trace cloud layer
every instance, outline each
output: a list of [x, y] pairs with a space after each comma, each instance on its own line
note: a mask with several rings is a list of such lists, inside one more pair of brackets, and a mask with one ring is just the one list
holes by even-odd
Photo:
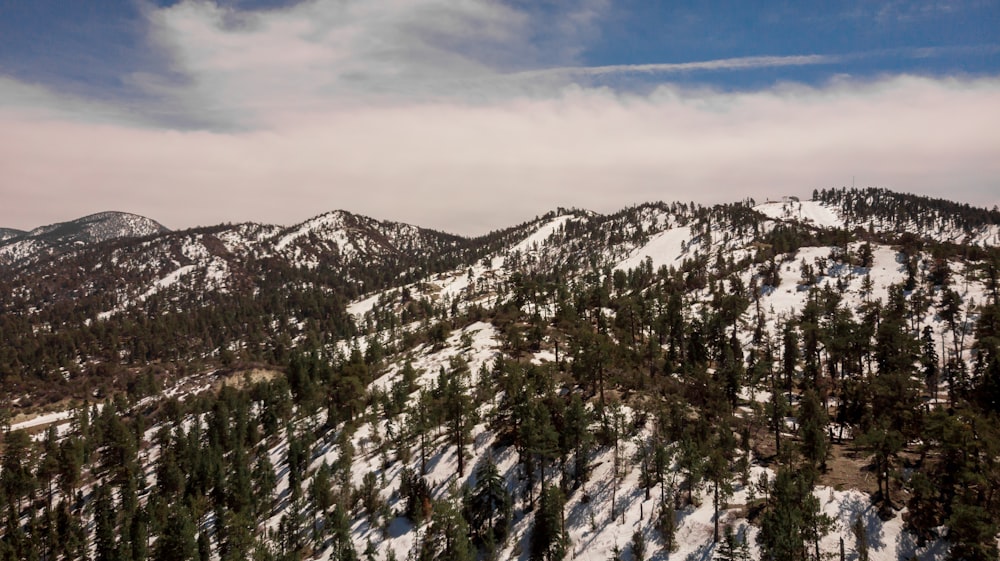
[[[899, 75], [864, 81], [841, 78], [817, 89], [789, 84], [760, 91], [728, 92], [663, 85], [641, 95], [573, 83], [574, 75], [613, 71], [599, 68], [576, 72], [577, 54], [606, 5], [597, 2], [568, 13], [538, 15], [486, 1], [307, 2], [287, 10], [239, 13], [199, 1], [150, 12], [151, 39], [174, 63], [170, 75], [135, 75], [127, 77], [145, 96], [128, 110], [60, 96], [36, 86], [0, 79], [0, 226], [27, 228], [111, 208], [148, 215], [173, 228], [246, 219], [287, 224], [336, 208], [463, 233], [479, 233], [526, 219], [557, 206], [577, 206], [605, 212], [646, 200], [692, 200], [707, 203], [792, 194], [857, 182], [990, 205], [999, 203], [1000, 79], [939, 79]], [[785, 64], [823, 64], [823, 56], [697, 63], [722, 68]], [[539, 26], [558, 19], [561, 52], [540, 51]], [[200, 126], [164, 126], [150, 114]]]

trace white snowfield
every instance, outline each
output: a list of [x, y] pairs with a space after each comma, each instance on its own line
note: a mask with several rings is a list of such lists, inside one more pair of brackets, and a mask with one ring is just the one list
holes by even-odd
[[71, 418], [75, 412], [71, 410], [59, 411], [36, 416], [27, 420], [11, 424], [11, 430], [20, 430], [33, 428], [54, 423], [59, 423]]
[[790, 220], [827, 228], [836, 228], [843, 227], [844, 223], [836, 211], [817, 201], [798, 201], [790, 200], [783, 202], [767, 202], [757, 205], [754, 209], [776, 220]]
[[543, 225], [525, 239], [510, 248], [510, 252], [518, 251], [523, 252], [529, 252], [534, 248], [542, 244], [568, 222], [573, 218], [572, 216], [564, 215], [555, 218]]
[[[561, 215], [540, 225], [530, 234], [508, 249], [491, 256], [472, 266], [438, 274], [418, 282], [402, 287], [409, 290], [414, 298], [423, 296], [435, 301], [460, 297], [462, 293], [478, 284], [482, 279], [489, 279], [491, 283], [507, 278], [511, 272], [508, 266], [508, 260], [512, 254], [518, 253], [523, 257], [537, 254], [549, 239], [575, 217], [570, 215]], [[347, 306], [347, 312], [360, 319], [373, 309], [380, 300], [402, 289], [402, 288], [375, 292], [353, 302]]]
[[671, 266], [678, 267], [685, 257], [692, 255], [695, 248], [690, 246], [691, 238], [690, 228], [685, 227], [671, 228], [656, 235], [644, 246], [635, 251], [631, 256], [617, 265], [615, 269], [626, 270], [637, 268], [648, 258], [652, 261], [653, 270], [657, 270], [661, 266]]

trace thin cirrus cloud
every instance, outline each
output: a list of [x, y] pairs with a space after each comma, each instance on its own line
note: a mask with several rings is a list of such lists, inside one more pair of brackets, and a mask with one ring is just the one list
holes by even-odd
[[788, 83], [750, 92], [664, 84], [642, 93], [582, 85], [577, 77], [634, 72], [720, 71], [836, 63], [837, 56], [742, 57], [690, 63], [580, 67], [575, 56], [594, 31], [594, 21], [609, 5], [589, 2], [562, 21], [560, 53], [538, 47], [539, 16], [489, 1], [425, 2], [303, 3], [287, 9], [240, 14], [203, 1], [149, 11], [150, 41], [171, 60], [170, 74], [136, 74], [126, 77], [140, 95], [134, 107], [111, 107], [8, 79], [0, 79], [0, 167], [4, 172], [0, 226], [28, 228], [109, 208], [139, 212], [174, 228], [241, 220], [289, 224], [335, 207], [470, 235], [507, 225], [564, 205], [607, 211], [649, 200], [694, 200], [707, 203], [792, 194], [858, 182], [991, 205], [997, 203], [1000, 79], [889, 75], [872, 79], [834, 78], [818, 88]]
[[537, 77], [549, 75], [586, 75], [595, 76], [625, 73], [673, 73], [706, 70], [739, 70], [795, 66], [802, 66], [832, 64], [844, 61], [848, 57], [833, 55], [788, 55], [786, 56], [754, 56], [676, 63], [626, 64], [576, 67], [560, 67], [521, 72], [514, 75], [521, 77]]

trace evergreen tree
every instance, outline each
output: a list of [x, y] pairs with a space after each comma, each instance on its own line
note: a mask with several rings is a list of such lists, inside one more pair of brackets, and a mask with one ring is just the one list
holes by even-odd
[[436, 502], [430, 525], [421, 546], [420, 561], [475, 561], [476, 553], [469, 536], [469, 527], [460, 512], [452, 502], [448, 501]]
[[153, 561], [193, 561], [197, 555], [196, 528], [189, 511], [185, 505], [175, 503], [170, 509], [166, 522], [155, 544]]
[[530, 537], [530, 560], [535, 561], [558, 561], [564, 558], [569, 547], [568, 539], [564, 527], [563, 511], [565, 500], [561, 491], [555, 486], [548, 486], [542, 491], [540, 509], [536, 514]]
[[733, 527], [727, 525], [724, 530], [724, 535], [722, 540], [719, 544], [718, 548], [714, 557], [714, 561], [750, 561], [749, 547], [744, 537], [738, 535], [734, 532]]
[[107, 486], [102, 484], [95, 491], [94, 523], [95, 529], [94, 540], [96, 561], [119, 561], [115, 545], [115, 537], [117, 533], [117, 524], [111, 491]]
[[801, 453], [812, 469], [825, 470], [829, 445], [826, 438], [828, 419], [828, 414], [814, 391], [810, 389], [806, 391], [799, 409], [799, 433], [801, 441]]
[[714, 525], [713, 540], [716, 544], [719, 540], [720, 509], [724, 506], [726, 499], [731, 496], [733, 491], [732, 486], [731, 467], [732, 459], [735, 449], [735, 440], [727, 424], [723, 424], [719, 429], [719, 433], [711, 449], [705, 466], [706, 476], [712, 483], [713, 493]]
[[769, 507], [761, 516], [760, 531], [757, 538], [764, 558], [774, 561], [799, 561], [806, 558], [806, 553], [811, 544], [818, 551], [818, 542], [830, 529], [832, 522], [826, 515], [821, 514], [819, 502], [812, 492], [813, 483], [808, 473], [782, 468], [776, 476], [770, 496]]
[[948, 529], [948, 538], [951, 543], [948, 559], [956, 561], [962, 560], [977, 561], [994, 560], [1000, 558], [997, 545], [997, 534], [1000, 529], [996, 518], [988, 513], [986, 509], [979, 505], [960, 502], [954, 506], [952, 514], [947, 521]]
[[276, 477], [273, 466], [269, 458], [266, 447], [258, 456], [252, 474], [252, 482], [254, 491], [253, 498], [253, 502], [255, 506], [255, 512], [257, 515], [266, 514], [270, 509], [277, 483]]
[[593, 438], [589, 428], [591, 420], [591, 415], [584, 405], [582, 400], [578, 394], [573, 394], [566, 412], [565, 427], [560, 433], [560, 445], [564, 455], [569, 452], [573, 452], [573, 459], [572, 480], [576, 489], [586, 481], [588, 474], [588, 466], [590, 447]]
[[442, 412], [446, 421], [450, 441], [456, 447], [457, 463], [457, 474], [459, 478], [464, 477], [465, 461], [466, 457], [465, 446], [471, 439], [472, 428], [475, 423], [474, 415], [475, 409], [465, 387], [464, 377], [468, 372], [468, 367], [463, 363], [453, 364], [449, 371], [442, 370], [438, 383], [440, 387]]
[[10, 505], [20, 507], [21, 502], [35, 489], [36, 481], [32, 473], [31, 460], [31, 442], [29, 436], [22, 429], [5, 433], [3, 442], [4, 446], [2, 461], [0, 465], [0, 486]]
[[635, 530], [633, 534], [630, 547], [634, 561], [644, 561], [646, 553], [646, 544], [645, 537], [642, 530]]
[[469, 514], [468, 518], [472, 534], [480, 544], [492, 544], [501, 543], [505, 537], [512, 513], [511, 497], [506, 487], [506, 483], [501, 475], [495, 463], [491, 459], [487, 459], [476, 471], [476, 484], [472, 492], [466, 508]]

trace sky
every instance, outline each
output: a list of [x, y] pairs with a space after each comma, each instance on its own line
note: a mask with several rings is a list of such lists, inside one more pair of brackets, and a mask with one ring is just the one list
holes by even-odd
[[810, 194], [816, 188], [877, 186], [990, 207], [1000, 204], [1000, 3], [995, 0], [814, 2], [575, 0], [181, 0], [0, 0], [0, 226], [27, 229], [108, 209], [146, 215], [174, 229], [245, 220], [290, 225], [335, 208], [471, 236], [517, 223], [562, 206], [609, 212], [646, 201], [691, 201], [703, 204]]

